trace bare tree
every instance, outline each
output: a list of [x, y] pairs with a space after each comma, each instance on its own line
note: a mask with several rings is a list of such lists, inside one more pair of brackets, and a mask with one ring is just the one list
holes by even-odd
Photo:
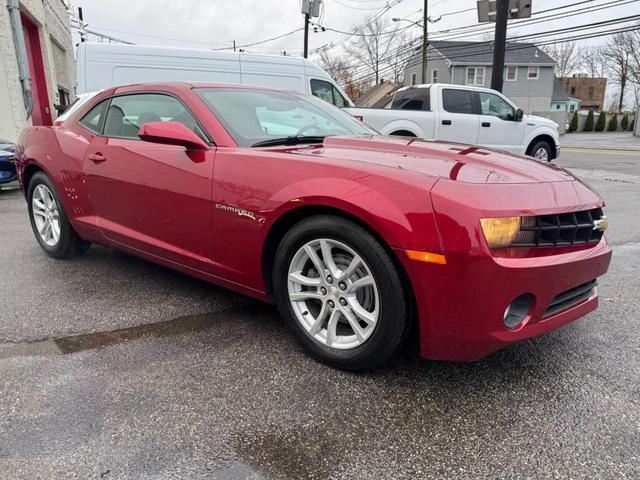
[[581, 48], [577, 47], [575, 42], [563, 42], [545, 46], [541, 48], [558, 63], [556, 63], [555, 72], [556, 76], [561, 78], [570, 76], [574, 72], [581, 66]]
[[385, 65], [388, 55], [396, 45], [397, 39], [399, 35], [399, 27], [391, 28], [388, 22], [380, 18], [376, 18], [360, 26], [356, 27], [353, 35], [355, 38], [345, 46], [345, 50], [352, 56], [367, 67], [373, 74], [376, 85], [379, 81], [381, 68]]
[[414, 44], [416, 39], [411, 38], [406, 34], [404, 33], [397, 36], [392, 42], [391, 52], [384, 61], [391, 73], [391, 80], [396, 84], [402, 82], [406, 68], [413, 59], [416, 52], [416, 48], [411, 48]]
[[616, 40], [629, 55], [629, 65], [628, 80], [631, 85], [632, 83], [637, 103], [637, 93], [640, 89], [640, 30], [635, 30], [622, 33], [616, 36]]
[[618, 111], [622, 111], [624, 103], [624, 97], [628, 82], [632, 73], [631, 63], [633, 60], [631, 52], [628, 50], [629, 46], [628, 39], [624, 33], [619, 33], [609, 40], [603, 48], [603, 54], [607, 61], [608, 68], [611, 74], [611, 78], [613, 82], [619, 85], [620, 89], [620, 93], [618, 105]]
[[341, 86], [352, 100], [358, 97], [363, 86], [356, 83], [353, 78], [352, 70], [347, 60], [343, 57], [335, 55], [332, 55], [325, 50], [321, 50], [319, 53], [318, 62], [321, 67]]
[[594, 46], [590, 47], [587, 47], [582, 50], [580, 56], [580, 67], [588, 73], [591, 77], [598, 78], [606, 77], [607, 71], [607, 61], [603, 53], [603, 50], [601, 46]]

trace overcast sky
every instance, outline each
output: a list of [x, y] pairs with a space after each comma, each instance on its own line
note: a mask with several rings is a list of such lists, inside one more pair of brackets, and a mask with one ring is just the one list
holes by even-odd
[[[233, 39], [240, 45], [256, 42], [286, 33], [304, 26], [298, 0], [72, 0], [72, 8], [83, 7], [85, 20], [90, 28], [140, 44], [153, 44], [208, 48], [231, 47]], [[324, 0], [320, 23], [326, 27], [347, 31], [387, 5], [394, 5], [384, 16], [390, 23], [393, 16], [420, 20], [423, 0]], [[539, 32], [632, 15], [640, 13], [640, 1], [618, 0], [618, 7], [533, 25], [517, 27], [517, 21], [510, 24], [510, 35]], [[429, 15], [435, 18], [447, 13], [467, 9], [473, 10], [452, 15], [446, 15], [437, 23], [429, 26], [431, 32], [436, 32], [458, 27], [477, 24], [476, 0], [429, 0]], [[277, 53], [286, 50], [288, 54], [301, 55], [304, 34], [300, 31], [275, 41], [247, 48], [248, 51], [259, 53]], [[345, 35], [329, 31], [316, 33], [310, 32], [310, 49], [335, 42], [334, 52], [338, 52]], [[532, 0], [534, 12], [575, 3], [579, 0]], [[613, 0], [595, 0], [563, 10], [568, 11], [609, 3]], [[418, 36], [422, 30], [404, 23], [408, 33]], [[604, 42], [605, 38], [585, 41], [591, 44]], [[481, 33], [474, 38], [482, 39]]]

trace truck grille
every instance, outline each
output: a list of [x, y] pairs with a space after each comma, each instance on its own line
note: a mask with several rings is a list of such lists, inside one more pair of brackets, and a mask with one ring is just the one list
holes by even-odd
[[554, 298], [548, 306], [543, 315], [543, 317], [547, 317], [578, 304], [586, 300], [592, 296], [597, 283], [596, 279], [595, 279], [588, 282], [561, 293]]
[[601, 208], [576, 212], [537, 216], [523, 217], [519, 233], [512, 245], [516, 247], [534, 247], [565, 246], [598, 243], [602, 237], [604, 232], [595, 228], [595, 221], [603, 218], [603, 212]]

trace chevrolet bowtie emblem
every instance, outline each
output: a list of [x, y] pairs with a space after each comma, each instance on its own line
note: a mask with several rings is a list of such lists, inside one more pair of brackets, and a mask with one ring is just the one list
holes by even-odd
[[600, 217], [600, 219], [594, 221], [594, 225], [593, 230], [598, 230], [602, 232], [604, 232], [608, 227], [608, 218], [604, 215]]

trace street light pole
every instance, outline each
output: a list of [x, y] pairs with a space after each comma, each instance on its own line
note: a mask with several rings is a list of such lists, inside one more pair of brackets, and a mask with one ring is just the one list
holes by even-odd
[[422, 54], [422, 82], [423, 84], [427, 83], [427, 47], [428, 43], [427, 36], [428, 32], [427, 28], [428, 22], [428, 0], [424, 0], [423, 17], [423, 31]]
[[509, 13], [509, 0], [497, 0], [496, 11], [496, 21], [494, 41], [494, 49], [492, 71], [491, 88], [502, 93], [503, 83], [507, 28], [507, 24]]

